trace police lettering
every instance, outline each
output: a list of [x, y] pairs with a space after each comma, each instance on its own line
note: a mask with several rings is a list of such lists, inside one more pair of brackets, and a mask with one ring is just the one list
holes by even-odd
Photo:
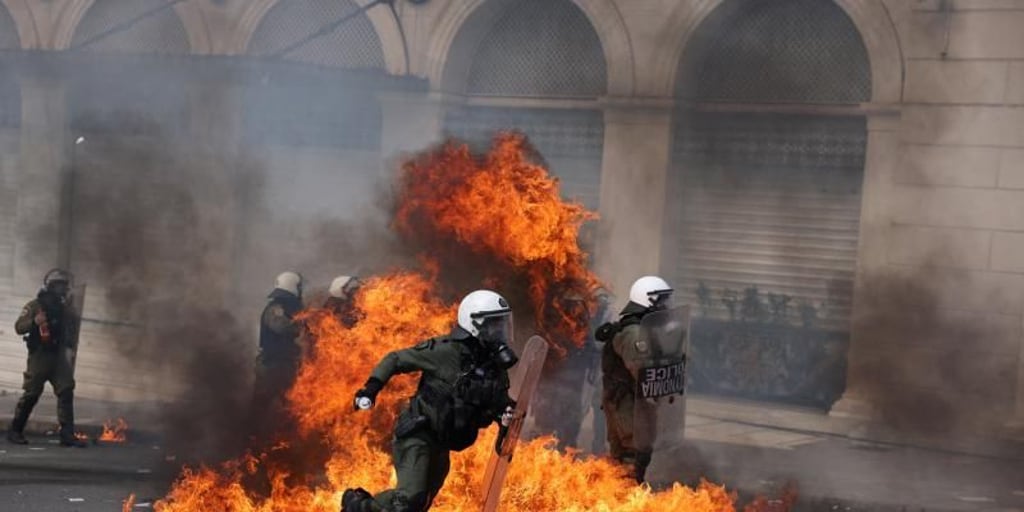
[[680, 362], [675, 364], [665, 366], [648, 368], [643, 369], [640, 375], [639, 389], [641, 397], [648, 398], [656, 398], [676, 394], [683, 394], [685, 390], [685, 378], [684, 363]]

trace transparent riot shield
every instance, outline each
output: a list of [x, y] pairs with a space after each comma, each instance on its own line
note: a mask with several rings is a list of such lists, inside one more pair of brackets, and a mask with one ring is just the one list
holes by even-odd
[[68, 356], [70, 360], [72, 370], [74, 370], [77, 358], [82, 320], [84, 309], [84, 304], [86, 293], [86, 284], [82, 283], [71, 288], [68, 304], [69, 304], [72, 312], [71, 320], [66, 327], [65, 338], [68, 343]]
[[645, 344], [649, 355], [638, 370], [634, 406], [634, 440], [639, 451], [656, 450], [678, 445], [682, 442], [685, 423], [686, 356], [688, 348], [690, 323], [690, 307], [685, 305], [646, 314], [641, 321], [641, 343]]

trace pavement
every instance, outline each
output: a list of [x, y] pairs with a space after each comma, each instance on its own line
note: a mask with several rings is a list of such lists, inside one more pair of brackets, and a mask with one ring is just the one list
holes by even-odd
[[[836, 418], [814, 411], [704, 397], [692, 397], [688, 401], [685, 442], [657, 451], [648, 477], [659, 486], [678, 479], [693, 484], [703, 476], [738, 490], [742, 496], [773, 495], [789, 483], [795, 483], [800, 494], [795, 511], [888, 512], [1024, 512], [1024, 452], [1017, 444], [1005, 441], [936, 444], [934, 439], [912, 438], [869, 428], [859, 421]], [[181, 465], [160, 446], [158, 404], [106, 402], [79, 398], [76, 405], [80, 430], [96, 435], [104, 422], [122, 416], [129, 424], [129, 442], [120, 444], [95, 444], [85, 449], [59, 448], [53, 435], [46, 436], [56, 423], [54, 397], [46, 395], [37, 407], [29, 429], [31, 446], [16, 446], [0, 442], [0, 509], [7, 511], [88, 511], [117, 510], [130, 493], [142, 504], [163, 495]], [[0, 428], [9, 421], [17, 395], [0, 395]], [[579, 440], [582, 446], [589, 446], [590, 429], [585, 427]]]

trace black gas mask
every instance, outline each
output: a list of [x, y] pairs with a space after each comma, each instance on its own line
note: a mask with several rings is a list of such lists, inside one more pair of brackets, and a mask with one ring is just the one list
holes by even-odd
[[495, 363], [502, 368], [507, 370], [512, 367], [518, 362], [518, 358], [508, 343], [511, 339], [512, 327], [512, 320], [509, 314], [486, 317], [473, 321], [478, 330], [477, 337], [486, 349]]
[[70, 292], [71, 284], [71, 274], [61, 269], [53, 269], [46, 274], [43, 283], [43, 289], [46, 293], [50, 294], [56, 298], [62, 303], [66, 301]]

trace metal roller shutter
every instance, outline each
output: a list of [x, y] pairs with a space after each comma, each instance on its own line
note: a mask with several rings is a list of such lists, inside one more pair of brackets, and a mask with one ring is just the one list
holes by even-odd
[[[826, 406], [842, 384], [828, 376], [812, 375], [825, 354], [847, 343], [857, 249], [866, 134], [865, 119], [858, 117], [736, 113], [694, 113], [682, 117], [674, 140], [673, 208], [665, 255], [666, 271], [683, 300], [699, 305], [700, 317], [695, 323], [694, 335], [698, 350], [704, 342], [705, 361], [695, 361], [697, 389]], [[740, 366], [726, 360], [741, 357], [746, 349], [763, 371], [785, 373], [786, 377], [768, 378], [760, 382], [743, 381]], [[800, 352], [799, 363], [786, 351]], [[718, 354], [728, 344], [732, 354]]]

